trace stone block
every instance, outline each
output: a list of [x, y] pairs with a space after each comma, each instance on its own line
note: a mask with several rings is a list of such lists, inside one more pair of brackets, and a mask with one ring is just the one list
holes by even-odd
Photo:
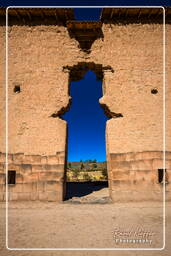
[[162, 184], [158, 183], [156, 183], [153, 181], [148, 181], [148, 182], [144, 180], [134, 180], [132, 183], [131, 190], [135, 190], [145, 192], [153, 190], [154, 191], [161, 191], [162, 189]]
[[19, 164], [23, 163], [24, 159], [24, 153], [15, 153], [17, 154], [13, 154], [13, 163], [15, 164]]
[[21, 165], [20, 164], [16, 164], [12, 163], [13, 164], [8, 164], [8, 170], [15, 170], [16, 172], [20, 172], [21, 168]]
[[124, 190], [128, 190], [132, 188], [132, 182], [129, 180], [113, 180], [112, 179], [110, 188], [113, 190], [119, 190], [123, 191]]
[[171, 183], [171, 169], [167, 169], [166, 172], [166, 178], [169, 183]]
[[47, 192], [48, 196], [48, 201], [58, 202], [62, 202], [63, 200], [63, 195], [62, 191], [60, 192], [53, 191], [49, 191]]
[[61, 152], [56, 152], [56, 154], [59, 158], [59, 156], [65, 157], [65, 151], [59, 151]]
[[6, 178], [6, 174], [4, 173], [0, 173], [0, 184], [5, 184]]
[[131, 170], [131, 167], [130, 162], [124, 161], [112, 161], [111, 164], [111, 169], [115, 169], [126, 170]]
[[32, 182], [32, 192], [37, 192], [38, 190], [38, 182]]
[[13, 185], [8, 185], [8, 191], [14, 193], [20, 193], [24, 191], [23, 188], [23, 184], [21, 183]]
[[8, 154], [8, 159], [7, 157], [8, 164], [13, 163], [13, 154]]
[[138, 160], [136, 161], [130, 161], [130, 169], [133, 170], [152, 170], [153, 168], [153, 160]]
[[153, 170], [138, 170], [136, 171], [135, 172], [135, 180], [138, 181], [142, 181], [142, 182], [144, 181], [148, 183], [151, 183], [152, 181], [157, 182], [158, 178], [157, 180], [157, 173]]
[[110, 156], [110, 158], [112, 162], [121, 161], [126, 161], [126, 154], [118, 153], [119, 154], [113, 153], [111, 153]]
[[5, 200], [5, 192], [0, 191], [0, 202], [6, 201]]
[[23, 193], [18, 193], [18, 200], [25, 201], [27, 201], [31, 199], [31, 193], [30, 192], [26, 193], [22, 192]]
[[10, 193], [9, 194], [9, 201], [17, 201], [18, 199], [18, 193], [12, 192]]
[[58, 164], [56, 170], [58, 172], [64, 172], [65, 170], [65, 164]]
[[34, 165], [36, 164], [32, 165], [32, 172], [36, 173], [37, 171], [38, 173], [43, 171], [44, 170], [43, 165], [39, 165], [41, 164], [37, 165], [39, 164]]
[[16, 173], [16, 183], [23, 183], [24, 177], [24, 175], [20, 173]]
[[59, 190], [63, 189], [63, 184], [59, 182], [55, 181], [48, 181], [44, 184], [46, 185], [45, 188], [46, 191], [61, 191]]
[[58, 156], [56, 155], [50, 155], [52, 156], [47, 156], [47, 163], [50, 164], [58, 164]]
[[168, 193], [170, 191], [171, 193], [171, 183], [166, 183], [166, 189], [165, 189]]
[[28, 174], [32, 172], [32, 165], [30, 164], [21, 164], [21, 166], [20, 170], [23, 174], [26, 173]]
[[162, 169], [163, 167], [163, 160], [161, 159], [153, 159], [152, 164], [152, 169], [155, 170]]
[[44, 192], [45, 190], [45, 182], [44, 181], [40, 181], [40, 179], [37, 183], [37, 190], [40, 191]]
[[138, 152], [134, 154], [134, 159], [132, 160], [150, 160], [154, 158], [160, 159], [162, 155], [162, 152], [160, 151], [145, 151], [143, 152]]
[[56, 153], [58, 159], [58, 163], [61, 164], [65, 164], [65, 152], [63, 151], [59, 152]]
[[[166, 150], [165, 155], [166, 160], [171, 160], [171, 152], [167, 151]], [[161, 156], [161, 158], [162, 158], [162, 157]]]
[[33, 163], [32, 160], [32, 155], [24, 155], [24, 163], [27, 164], [32, 164]]
[[5, 153], [1, 153], [0, 151], [0, 163], [5, 163], [6, 159], [6, 154]]
[[33, 191], [33, 187], [32, 183], [25, 183], [21, 184], [22, 186], [22, 191], [25, 193], [31, 192], [30, 193]]
[[33, 201], [39, 200], [39, 192], [34, 192], [32, 191], [30, 195], [30, 199]]
[[6, 190], [6, 185], [4, 184], [0, 184], [0, 193], [7, 191]]
[[57, 164], [55, 165], [44, 165], [43, 168], [46, 172], [64, 172], [64, 165], [62, 164]]
[[5, 173], [6, 169], [6, 167], [4, 163], [0, 163], [0, 173]]
[[[110, 156], [111, 160], [114, 161], [130, 161], [143, 160], [160, 159], [163, 157], [163, 152], [161, 151], [145, 151], [143, 152], [137, 152], [121, 153], [111, 153]], [[171, 156], [170, 152], [167, 152], [166, 155], [170, 160]]]
[[42, 165], [47, 164], [47, 156], [41, 156], [41, 163]]
[[39, 155], [25, 155], [24, 158], [24, 163], [33, 164], [41, 164], [41, 156]]
[[61, 156], [59, 156], [59, 164], [65, 164], [65, 157]]
[[130, 178], [130, 171], [125, 170], [121, 171], [117, 171], [113, 170], [112, 175], [112, 179], [115, 180], [129, 180]]
[[27, 174], [23, 175], [23, 183], [28, 183], [37, 182], [39, 179], [39, 173], [30, 173], [32, 174]]
[[171, 201], [171, 192], [169, 191], [167, 192], [166, 193], [166, 201]]
[[42, 201], [47, 201], [48, 199], [48, 193], [46, 192], [39, 191], [39, 200]]
[[43, 173], [39, 173], [39, 180], [42, 181], [59, 181], [63, 179], [63, 173], [55, 172], [41, 172]]
[[32, 163], [36, 164], [40, 164], [41, 162], [41, 156], [39, 155], [32, 155]]

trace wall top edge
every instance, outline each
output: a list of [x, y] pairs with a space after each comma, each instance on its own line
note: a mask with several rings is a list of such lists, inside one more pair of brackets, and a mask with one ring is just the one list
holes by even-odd
[[[33, 23], [37, 24], [37, 22], [41, 20], [41, 22], [45, 24], [53, 20], [55, 22], [62, 22], [65, 26], [67, 22], [77, 22], [81, 24], [85, 22], [90, 23], [91, 21], [76, 21], [74, 15], [74, 8], [10, 8], [8, 9], [9, 25], [17, 22], [20, 23]], [[121, 8], [102, 8], [100, 19], [99, 21], [92, 21], [95, 24], [100, 22], [105, 23], [110, 22], [110, 23], [114, 22], [129, 23], [131, 20], [137, 23], [145, 19], [147, 24], [151, 20], [158, 22], [159, 20], [163, 21], [162, 16], [163, 18], [164, 10], [165, 9], [166, 22], [171, 21], [171, 7], [166, 7], [163, 9], [162, 7], [148, 8], [150, 7], [144, 8]], [[1, 6], [0, 11], [0, 20], [5, 20], [6, 12], [6, 8]]]

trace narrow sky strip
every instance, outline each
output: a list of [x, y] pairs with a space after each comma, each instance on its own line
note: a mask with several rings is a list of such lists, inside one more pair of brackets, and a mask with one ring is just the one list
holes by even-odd
[[63, 117], [68, 123], [68, 161], [92, 160], [96, 159], [98, 161], [106, 161], [105, 140], [105, 130], [107, 118], [102, 108], [99, 103], [99, 100], [102, 96], [102, 81], [97, 81], [96, 76], [92, 71], [88, 71], [83, 79], [77, 82], [71, 82], [70, 87], [70, 94], [72, 98], [72, 103], [69, 111], [64, 114]]

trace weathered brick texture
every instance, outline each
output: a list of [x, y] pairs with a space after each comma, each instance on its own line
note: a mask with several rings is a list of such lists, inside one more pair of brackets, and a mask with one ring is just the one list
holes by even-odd
[[[9, 154], [9, 168], [17, 170], [17, 184], [9, 188], [9, 200], [52, 200], [61, 201], [63, 197], [65, 174], [65, 168], [67, 132], [67, 123], [59, 117], [66, 110], [70, 103], [69, 84], [71, 80], [79, 80], [82, 74], [81, 68], [85, 67], [91, 69], [103, 79], [103, 96], [99, 101], [105, 108], [107, 114], [111, 117], [106, 126], [106, 146], [110, 193], [113, 200], [144, 199], [158, 199], [161, 195], [161, 184], [156, 184], [156, 174], [158, 169], [162, 167], [163, 133], [163, 34], [162, 14], [155, 19], [150, 20], [153, 15], [148, 15], [148, 9], [145, 16], [134, 14], [134, 19], [118, 20], [113, 18], [111, 9], [108, 16], [102, 15], [102, 25], [97, 25], [100, 35], [96, 36], [89, 50], [80, 48], [78, 31], [84, 28], [85, 33], [94, 32], [91, 23], [70, 23], [68, 27], [61, 8], [54, 17], [49, 16], [50, 22], [46, 20], [38, 22], [39, 18], [24, 22], [29, 15], [25, 15], [23, 20], [19, 18], [9, 16], [10, 22], [8, 29], [8, 128]], [[171, 108], [170, 104], [171, 92], [171, 51], [170, 47], [171, 33], [170, 16], [167, 17], [166, 25], [166, 150], [171, 153], [171, 131], [168, 126], [171, 121]], [[0, 40], [0, 93], [1, 97], [0, 114], [1, 120], [5, 120], [5, 35], [4, 16], [0, 15]], [[0, 122], [0, 129], [1, 133], [0, 140], [1, 161], [0, 172], [1, 190], [4, 191], [4, 179], [3, 175], [5, 146], [5, 122]], [[170, 181], [170, 157], [166, 164]], [[71, 18], [71, 10], [66, 13]], [[20, 9], [19, 17], [23, 16]], [[132, 17], [132, 11], [128, 16]], [[145, 192], [151, 190], [151, 194]], [[3, 192], [1, 198], [5, 197]]]
[[[16, 171], [16, 184], [12, 184], [8, 185], [8, 200], [34, 200], [61, 201], [63, 200], [65, 191], [64, 180], [65, 170], [64, 166], [65, 166], [64, 160], [62, 164], [60, 160], [60, 155], [62, 156], [64, 152], [57, 152], [59, 153], [53, 156], [48, 156], [47, 159], [48, 159], [46, 163], [42, 163], [42, 159], [45, 158], [38, 155], [34, 155], [14, 154], [8, 155], [10, 160], [8, 166], [8, 170]], [[5, 154], [0, 153], [0, 160], [1, 158], [0, 167], [0, 176], [1, 200], [5, 200], [5, 193], [6, 173], [5, 171], [6, 169], [4, 164], [5, 160]], [[55, 165], [50, 159], [56, 159]]]

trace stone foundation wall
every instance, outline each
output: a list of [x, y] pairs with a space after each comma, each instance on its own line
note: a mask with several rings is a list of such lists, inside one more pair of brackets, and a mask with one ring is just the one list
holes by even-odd
[[[63, 201], [65, 194], [65, 165], [64, 152], [59, 152], [55, 155], [44, 156], [36, 155], [25, 155], [21, 153], [8, 155], [8, 170], [16, 171], [16, 184], [12, 184], [8, 185], [8, 200], [23, 200], [58, 201]], [[5, 154], [0, 153], [0, 190], [1, 192], [0, 197], [0, 201], [5, 200], [5, 185], [6, 181], [5, 166]]]
[[[113, 201], [116, 202], [121, 201], [119, 202], [136, 201], [157, 200], [162, 202], [163, 198], [163, 182], [159, 183], [158, 174], [158, 169], [163, 169], [163, 152], [160, 151], [156, 152], [152, 152], [147, 152], [130, 153], [116, 154], [110, 154], [109, 179], [110, 195]], [[166, 187], [166, 199], [170, 201], [171, 197], [169, 191], [171, 191], [171, 187], [170, 183], [171, 177], [171, 152], [166, 152], [166, 171], [165, 175]]]

